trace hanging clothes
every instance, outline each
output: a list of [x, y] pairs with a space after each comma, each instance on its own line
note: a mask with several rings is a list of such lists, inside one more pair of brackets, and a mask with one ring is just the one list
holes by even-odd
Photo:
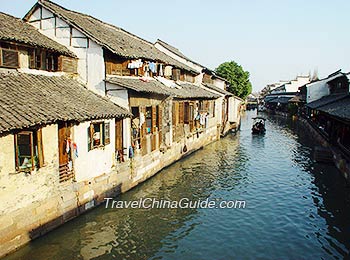
[[129, 69], [137, 69], [141, 67], [142, 67], [143, 63], [141, 59], [137, 59], [139, 60], [134, 60], [129, 63], [128, 66]]
[[144, 70], [144, 76], [146, 77], [150, 76], [149, 75], [150, 68], [148, 64], [146, 64], [146, 66], [145, 64], [143, 68]]
[[142, 111], [140, 114], [140, 129], [145, 122], [145, 115]]
[[200, 125], [204, 126], [205, 124], [205, 114], [201, 113], [200, 116], [200, 120], [199, 118], [200, 124]]
[[73, 143], [73, 151], [75, 158], [78, 158], [78, 151], [77, 144], [75, 143]]
[[66, 142], [66, 148], [65, 146], [66, 150], [66, 153], [69, 154], [70, 152], [71, 147], [71, 143], [70, 139], [67, 139]]
[[209, 116], [207, 113], [205, 116], [205, 128], [208, 128], [209, 124]]
[[168, 77], [166, 76], [172, 76], [172, 66], [166, 66], [164, 70], [164, 76]]
[[152, 73], [156, 73], [157, 71], [156, 67], [156, 63], [152, 62], [149, 62], [149, 69]]
[[134, 153], [133, 148], [131, 145], [129, 148], [129, 158], [133, 158], [134, 157]]
[[159, 70], [158, 74], [159, 76], [163, 76], [164, 75], [163, 72], [163, 64], [159, 64]]

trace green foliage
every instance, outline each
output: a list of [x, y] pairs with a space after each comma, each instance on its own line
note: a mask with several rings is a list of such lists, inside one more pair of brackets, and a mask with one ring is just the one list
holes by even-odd
[[216, 74], [221, 77], [225, 78], [229, 83], [230, 85], [228, 91], [241, 98], [245, 99], [252, 91], [252, 86], [250, 80], [249, 82], [249, 77], [250, 75], [248, 71], [244, 71], [242, 67], [242, 66], [233, 61], [229, 61], [231, 62], [225, 62], [219, 65], [215, 70]]

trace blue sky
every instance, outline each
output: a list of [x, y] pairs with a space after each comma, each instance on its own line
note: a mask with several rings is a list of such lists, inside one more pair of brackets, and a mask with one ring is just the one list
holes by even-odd
[[[177, 47], [185, 54], [194, 60], [213, 69], [223, 62], [233, 60], [242, 65], [244, 69], [250, 72], [254, 91], [259, 90], [267, 84], [282, 80], [289, 80], [300, 74], [307, 74], [317, 68], [320, 78], [340, 69], [350, 72], [350, 1], [344, 0], [323, 1], [325, 0], [292, 1], [252, 0], [247, 1], [239, 0], [223, 0], [219, 1], [207, 0], [140, 1], [92, 0], [53, 0], [57, 3], [69, 9], [89, 14], [100, 19], [123, 28], [143, 38], [152, 42], [159, 38]], [[2, 1], [0, 11], [22, 18], [36, 1], [32, 0]]]

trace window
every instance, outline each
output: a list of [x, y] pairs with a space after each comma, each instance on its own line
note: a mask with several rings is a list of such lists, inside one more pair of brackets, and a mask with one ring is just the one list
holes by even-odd
[[190, 107], [189, 102], [185, 102], [184, 105], [184, 123], [187, 124], [189, 123], [190, 119]]
[[158, 131], [161, 131], [162, 117], [162, 112], [159, 105], [156, 108], [156, 125], [158, 129]]
[[34, 65], [36, 69], [41, 69], [42, 65], [42, 52], [38, 50], [35, 50], [35, 54], [34, 59], [35, 59], [34, 61]]
[[88, 134], [88, 151], [100, 147], [102, 147], [110, 143], [110, 124], [108, 123], [101, 122], [97, 122], [95, 123], [91, 123], [88, 129], [87, 128]]
[[41, 130], [36, 131], [23, 131], [15, 135], [15, 149], [16, 171], [30, 171], [43, 166], [43, 159]]
[[179, 102], [179, 124], [183, 124], [184, 122], [184, 102]]
[[6, 49], [1, 49], [1, 66], [11, 68], [18, 68], [19, 66], [19, 58], [18, 51], [14, 50]]
[[58, 69], [58, 57], [55, 55], [51, 53], [47, 53], [46, 60], [46, 70], [49, 71], [57, 71]]
[[146, 121], [146, 131], [147, 133], [151, 133], [152, 127], [152, 107], [146, 107], [146, 113], [145, 117]]
[[132, 142], [135, 147], [137, 147], [140, 142], [140, 112], [139, 107], [131, 107], [131, 111], [133, 115], [132, 120]]
[[52, 53], [42, 50], [38, 49], [34, 49], [30, 51], [29, 56], [29, 68], [34, 69], [52, 71], [58, 71], [58, 56]]

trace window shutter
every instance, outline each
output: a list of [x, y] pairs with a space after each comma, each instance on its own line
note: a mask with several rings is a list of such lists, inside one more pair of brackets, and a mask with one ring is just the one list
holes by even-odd
[[158, 140], [159, 140], [157, 149], [159, 149], [161, 144], [163, 143], [162, 128], [162, 124], [163, 110], [161, 105], [159, 105], [157, 106], [158, 112], [158, 117], [157, 121], [158, 127]]
[[155, 133], [156, 132], [157, 124], [157, 110], [156, 106], [152, 106], [152, 133]]
[[88, 151], [92, 150], [91, 149], [92, 143], [92, 123], [87, 129], [88, 146]]
[[163, 111], [162, 110], [162, 106], [160, 105], [158, 105], [158, 131], [161, 131], [162, 129], [162, 118], [163, 114], [162, 116]]
[[123, 120], [121, 119], [116, 119], [115, 122], [115, 147], [116, 151], [118, 151], [123, 150]]
[[38, 161], [39, 165], [37, 166], [42, 167], [44, 166], [44, 155], [43, 150], [42, 133], [42, 129], [39, 129], [37, 132], [37, 140], [38, 156]]
[[19, 66], [19, 58], [18, 51], [14, 50], [2, 49], [2, 65], [6, 67], [14, 68], [18, 68]]
[[189, 119], [190, 131], [193, 131], [194, 127], [194, 103], [190, 103], [189, 108]]
[[172, 105], [172, 125], [175, 126], [176, 126], [176, 119], [178, 112], [176, 108], [177, 102], [173, 102]]
[[179, 105], [179, 123], [182, 124], [184, 123], [184, 102], [180, 102]]
[[110, 123], [105, 123], [104, 126], [104, 131], [105, 141], [105, 145], [110, 144]]
[[72, 73], [77, 73], [77, 61], [76, 59], [62, 56], [60, 56], [60, 59], [61, 65], [59, 66], [63, 72]]
[[190, 119], [189, 103], [187, 102], [185, 102], [184, 105], [184, 123], [188, 124]]

